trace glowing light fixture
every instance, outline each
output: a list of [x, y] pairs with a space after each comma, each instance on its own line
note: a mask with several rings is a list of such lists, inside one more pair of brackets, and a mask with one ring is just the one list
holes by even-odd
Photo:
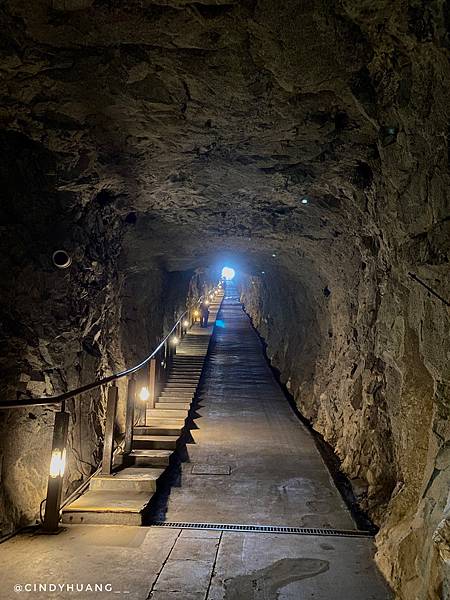
[[204, 304], [207, 306], [209, 306], [210, 303], [209, 300], [205, 300]]
[[275, 252], [274, 254], [273, 252], [272, 257], [276, 257], [277, 256]]
[[64, 474], [66, 463], [66, 449], [62, 450], [55, 448], [52, 452], [51, 460], [50, 465], [50, 477], [53, 478], [62, 477]]
[[232, 268], [228, 267], [224, 267], [222, 270], [222, 277], [228, 281], [232, 280], [235, 276], [235, 270]]
[[194, 316], [195, 317], [199, 317], [200, 315], [199, 311], [195, 310], [193, 314]]
[[173, 336], [171, 339], [171, 343], [174, 345], [177, 345], [179, 342], [180, 341], [178, 337], [177, 336]]
[[183, 327], [185, 328], [189, 327], [189, 321], [186, 319], [184, 319], [182, 323]]
[[149, 399], [150, 395], [149, 390], [147, 386], [143, 386], [140, 391], [139, 396], [140, 400], [144, 402], [145, 402]]
[[308, 199], [309, 198], [305, 197], [303, 199], [302, 197], [301, 203], [304, 204], [308, 204]]

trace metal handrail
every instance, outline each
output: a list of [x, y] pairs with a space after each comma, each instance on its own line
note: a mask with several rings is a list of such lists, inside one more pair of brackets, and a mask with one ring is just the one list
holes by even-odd
[[[189, 311], [184, 311], [170, 331], [153, 352], [138, 364], [121, 372], [113, 374], [70, 391], [55, 396], [43, 398], [29, 398], [6, 402], [0, 402], [0, 410], [5, 409], [19, 408], [43, 405], [57, 404], [86, 392], [122, 378], [139, 370], [149, 362], [161, 349]], [[202, 295], [197, 302], [198, 305], [203, 299]]]
[[60, 509], [67, 504], [73, 496], [87, 487], [89, 480], [101, 469], [102, 474], [111, 475], [115, 455], [118, 449], [114, 449], [114, 434], [118, 397], [118, 387], [114, 385], [107, 387], [106, 411], [102, 461], [95, 471], [61, 504], [70, 416], [66, 409], [65, 401], [125, 377], [129, 377], [126, 398], [125, 435], [123, 441], [122, 454], [128, 454], [132, 449], [134, 418], [136, 391], [136, 379], [133, 374], [142, 369], [149, 363], [147, 376], [149, 388], [143, 387], [141, 391], [146, 389], [151, 404], [154, 408], [158, 374], [158, 354], [163, 348], [164, 359], [159, 368], [163, 367], [163, 380], [167, 375], [167, 370], [170, 366], [176, 349], [171, 347], [169, 339], [175, 331], [181, 339], [188, 329], [182, 323], [193, 307], [197, 306], [206, 298], [203, 294], [186, 310], [181, 315], [161, 342], [146, 358], [134, 366], [59, 395], [44, 398], [26, 399], [0, 403], [0, 409], [21, 408], [31, 406], [60, 404], [59, 411], [55, 412], [53, 431], [52, 449], [45, 503], [45, 515], [42, 525], [44, 533], [53, 534], [59, 531]]

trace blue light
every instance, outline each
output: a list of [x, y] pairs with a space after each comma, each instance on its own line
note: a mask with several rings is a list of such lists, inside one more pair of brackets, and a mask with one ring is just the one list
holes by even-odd
[[222, 270], [222, 277], [228, 281], [232, 280], [235, 276], [235, 271], [233, 268], [227, 267], [225, 266]]
[[225, 328], [225, 322], [222, 320], [216, 320], [215, 323], [216, 327], [223, 328]]

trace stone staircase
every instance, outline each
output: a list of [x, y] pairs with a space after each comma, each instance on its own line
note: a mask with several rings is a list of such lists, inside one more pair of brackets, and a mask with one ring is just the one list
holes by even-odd
[[145, 425], [138, 425], [133, 428], [132, 452], [120, 456], [120, 462], [111, 475], [98, 474], [91, 479], [88, 491], [62, 509], [62, 523], [83, 524], [109, 524], [142, 525], [145, 510], [156, 490], [158, 480], [168, 466], [171, 458], [179, 443], [197, 390], [223, 294], [219, 294], [215, 302], [211, 302], [209, 326], [203, 329], [196, 325], [192, 326], [177, 348], [168, 378], [155, 403], [155, 407], [146, 409]]

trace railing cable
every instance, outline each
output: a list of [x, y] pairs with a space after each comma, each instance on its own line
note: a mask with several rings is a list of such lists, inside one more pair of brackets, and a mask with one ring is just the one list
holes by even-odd
[[[169, 332], [152, 353], [138, 364], [120, 372], [108, 376], [85, 385], [70, 391], [65, 392], [56, 396], [40, 398], [27, 398], [4, 402], [0, 402], [0, 409], [6, 409], [28, 407], [40, 405], [47, 405], [63, 403], [67, 400], [79, 395], [97, 388], [132, 374], [146, 365], [161, 349], [185, 317], [188, 311], [184, 311]], [[197, 302], [198, 305], [202, 301], [203, 297], [200, 297]]]

